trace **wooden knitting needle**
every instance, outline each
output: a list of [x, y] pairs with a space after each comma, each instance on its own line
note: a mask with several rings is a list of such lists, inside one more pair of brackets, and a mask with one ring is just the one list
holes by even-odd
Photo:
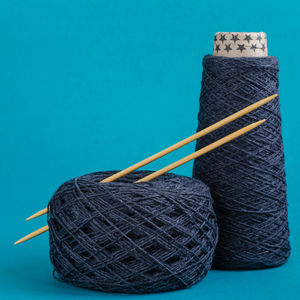
[[[224, 144], [225, 144], [234, 139], [250, 131], [265, 122], [265, 119], [264, 119], [257, 122], [253, 123], [234, 132], [199, 150], [173, 163], [159, 170], [136, 181], [136, 183], [149, 181], [162, 175], [174, 169], [179, 166], [183, 165], [185, 163], [219, 147]], [[41, 234], [45, 232], [50, 229], [47, 225], [33, 232], [26, 236], [15, 242], [15, 245], [28, 240]]]
[[31, 216], [26, 219], [26, 221], [36, 218], [47, 213], [49, 211], [47, 210], [49, 209], [45, 208], [41, 210]]
[[28, 240], [41, 234], [49, 230], [49, 226], [47, 225], [31, 233], [20, 239], [14, 243], [16, 245], [23, 242]]
[[265, 119], [264, 119], [257, 122], [253, 123], [226, 136], [214, 142], [209, 145], [204, 147], [197, 151], [171, 164], [161, 169], [142, 178], [135, 182], [144, 182], [149, 181], [158, 177], [184, 164], [202, 155], [215, 149], [228, 142], [253, 129], [258, 126], [264, 122], [265, 122]]
[[[199, 138], [204, 136], [209, 133], [231, 122], [252, 111], [256, 109], [265, 104], [273, 99], [279, 95], [275, 94], [252, 104], [241, 110], [208, 127], [179, 142], [151, 156], [131, 166], [108, 177], [100, 182], [111, 182], [117, 179], [122, 177], [127, 174], [138, 169], [171, 152]], [[26, 221], [36, 218], [42, 215], [47, 213], [47, 208], [44, 208], [26, 219]]]

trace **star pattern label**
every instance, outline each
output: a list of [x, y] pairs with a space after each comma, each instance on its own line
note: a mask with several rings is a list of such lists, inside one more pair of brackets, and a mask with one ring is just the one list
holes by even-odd
[[214, 46], [213, 55], [216, 56], [239, 57], [261, 57], [268, 56], [267, 41], [266, 33], [262, 32], [216, 32], [214, 40]]

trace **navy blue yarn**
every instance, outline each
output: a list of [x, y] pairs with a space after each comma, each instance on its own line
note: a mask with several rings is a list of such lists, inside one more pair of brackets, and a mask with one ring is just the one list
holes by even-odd
[[[277, 98], [262, 107], [216, 131], [198, 140], [196, 150], [242, 127], [259, 120], [266, 119], [265, 123], [249, 133], [195, 160], [193, 171], [193, 176], [203, 181], [210, 187], [214, 202], [214, 208], [217, 215], [219, 230], [219, 241], [216, 248], [213, 264], [213, 268], [230, 269], [250, 269], [274, 267], [285, 263], [290, 254], [289, 235], [287, 216], [286, 185], [283, 148], [281, 132], [281, 120], [279, 99]], [[248, 58], [235, 58], [206, 56], [203, 61], [203, 71], [198, 131], [247, 106], [259, 100], [278, 92], [278, 62], [276, 57]]]
[[50, 236], [50, 258], [55, 270], [56, 278], [77, 286], [108, 292], [137, 293], [146, 293], [166, 291], [186, 288], [194, 284], [203, 278], [211, 267], [214, 251], [218, 236], [216, 217], [213, 210], [211, 194], [208, 187], [200, 181], [192, 178], [170, 174], [164, 175], [150, 182], [138, 183], [134, 182], [150, 173], [149, 171], [132, 172], [115, 182], [107, 183], [98, 182], [116, 172], [104, 172], [94, 173], [72, 179], [63, 184], [55, 193], [49, 203], [48, 223]]

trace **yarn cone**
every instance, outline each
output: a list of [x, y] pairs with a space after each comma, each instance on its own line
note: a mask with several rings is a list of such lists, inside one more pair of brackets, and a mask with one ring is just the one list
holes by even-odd
[[[196, 150], [239, 128], [260, 119], [266, 119], [265, 123], [254, 131], [231, 142], [214, 151], [196, 159], [193, 168], [193, 177], [201, 180], [209, 186], [214, 200], [214, 207], [217, 217], [219, 229], [219, 241], [216, 248], [213, 264], [213, 268], [224, 269], [254, 269], [278, 266], [286, 262], [290, 254], [289, 233], [287, 217], [286, 182], [285, 178], [284, 157], [281, 130], [280, 102], [278, 97], [257, 110], [198, 140]], [[198, 131], [242, 108], [270, 95], [278, 93], [278, 61], [276, 57], [235, 57], [213, 56], [208, 55], [203, 60], [203, 71], [200, 104]]]

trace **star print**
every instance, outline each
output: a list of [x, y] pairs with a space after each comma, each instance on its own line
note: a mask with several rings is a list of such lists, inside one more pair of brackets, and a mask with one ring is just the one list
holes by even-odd
[[250, 49], [254, 51], [254, 53], [257, 48], [256, 44], [252, 44]]
[[234, 41], [235, 44], [237, 40], [241, 40], [238, 38], [238, 34], [234, 35], [233, 33], [232, 36], [231, 40]]
[[214, 39], [214, 41], [217, 41], [217, 36], [215, 34]]
[[244, 40], [246, 40], [249, 44], [251, 39], [252, 41], [251, 34], [245, 34], [245, 36]]
[[256, 41], [257, 39], [259, 42], [260, 43], [262, 39], [261, 35], [259, 34], [258, 33]]
[[243, 45], [245, 44], [238, 44], [238, 46], [237, 50], [240, 50], [242, 54], [243, 50], [246, 50], [245, 46]]
[[232, 51], [231, 45], [232, 44], [225, 44], [225, 52], [226, 50], [228, 54], [231, 49]]
[[215, 51], [218, 53], [220, 50], [220, 46], [221, 45], [217, 44], [216, 45]]
[[265, 51], [265, 47], [266, 49], [265, 44], [262, 44], [261, 50], [264, 51]]
[[222, 43], [226, 40], [227, 40], [224, 33], [224, 35], [221, 34], [220, 40]]

